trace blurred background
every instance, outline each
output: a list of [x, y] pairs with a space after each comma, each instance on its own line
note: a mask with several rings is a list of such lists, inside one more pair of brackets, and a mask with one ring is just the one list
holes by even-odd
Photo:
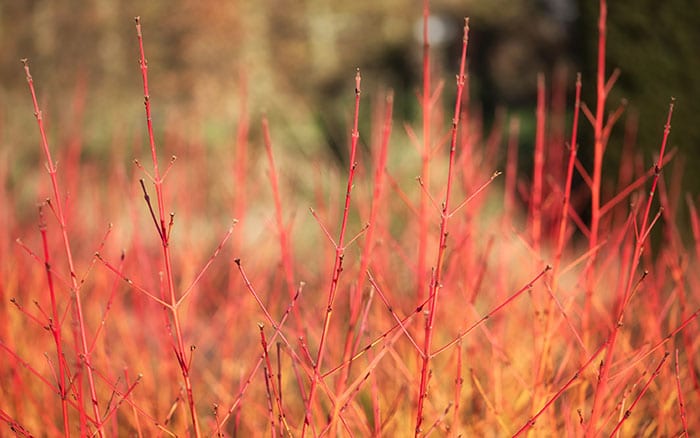
[[[168, 129], [182, 139], [201, 142], [212, 149], [229, 147], [243, 112], [250, 114], [252, 142], [259, 137], [259, 118], [264, 111], [275, 128], [284, 132], [285, 157], [313, 158], [327, 154], [343, 160], [352, 103], [355, 67], [362, 68], [364, 95], [376, 100], [388, 87], [396, 91], [395, 118], [398, 124], [420, 120], [418, 95], [421, 85], [421, 2], [417, 0], [359, 0], [348, 2], [317, 0], [216, 1], [190, 0], [115, 1], [109, 0], [25, 0], [0, 2], [0, 157], [9, 163], [9, 190], [27, 190], [23, 177], [39, 158], [35, 124], [20, 58], [29, 58], [54, 147], [79, 138], [84, 159], [106, 159], [108, 148], [116, 142], [126, 147], [144, 138], [142, 92], [133, 16], [142, 16], [149, 69], [155, 124], [159, 134]], [[434, 82], [445, 79], [445, 108], [452, 106], [449, 99], [457, 66], [463, 16], [471, 17], [469, 57], [471, 107], [479, 113], [487, 130], [498, 113], [521, 117], [521, 164], [527, 167], [533, 142], [537, 73], [544, 72], [549, 90], [554, 82], [567, 88], [567, 110], [570, 117], [575, 74], [582, 71], [585, 102], [594, 108], [598, 2], [577, 0], [433, 0], [431, 28]], [[609, 3], [608, 76], [615, 67], [622, 71], [609, 105], [611, 112], [623, 98], [628, 101], [626, 114], [638, 120], [637, 146], [644, 151], [647, 167], [658, 149], [670, 97], [678, 98], [670, 144], [679, 147], [678, 159], [685, 163], [684, 187], [697, 193], [700, 176], [691, 170], [700, 165], [700, 122], [700, 82], [693, 77], [700, 68], [700, 8], [689, 0], [616, 0]], [[623, 119], [614, 131], [607, 154], [611, 168], [617, 169], [625, 123]], [[591, 159], [591, 127], [584, 121], [580, 136], [582, 160]]]

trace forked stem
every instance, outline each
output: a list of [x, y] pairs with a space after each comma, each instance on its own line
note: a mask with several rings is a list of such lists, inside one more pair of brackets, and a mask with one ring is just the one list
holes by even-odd
[[187, 354], [185, 349], [178, 309], [180, 303], [176, 294], [174, 282], [170, 249], [170, 235], [166, 220], [164, 197], [163, 182], [159, 169], [151, 112], [151, 104], [148, 83], [148, 68], [144, 50], [142, 31], [140, 17], [135, 17], [136, 27], [140, 56], [139, 62], [143, 81], [144, 102], [149, 142], [153, 164], [153, 181], [157, 199], [158, 221], [156, 222], [145, 188], [141, 182], [148, 205], [161, 241], [167, 291], [168, 295], [170, 313], [174, 330], [175, 341], [174, 345], [175, 353], [181, 372], [186, 393], [191, 420], [195, 436], [199, 438], [201, 435], [190, 375], [191, 369], [191, 359], [186, 359]]
[[361, 76], [358, 68], [355, 78], [355, 105], [350, 150], [350, 163], [343, 214], [338, 239], [336, 243], [334, 265], [331, 282], [329, 289], [327, 305], [316, 358], [308, 398], [305, 409], [305, 416], [301, 434], [303, 438], [311, 422], [311, 413], [317, 388], [319, 383], [320, 375], [331, 318], [340, 276], [342, 271], [345, 246], [345, 237], [348, 219], [354, 178], [357, 165], [356, 157], [359, 134], [358, 126], [359, 122], [359, 110], [361, 91]]
[[[42, 112], [39, 107], [33, 81], [27, 59], [22, 59], [24, 68], [32, 99], [34, 111], [41, 137], [41, 144], [47, 163], [48, 172], [50, 176], [54, 202], [49, 205], [55, 213], [61, 229], [61, 234], [70, 276], [71, 295], [73, 298], [74, 316], [77, 326], [76, 349], [81, 360], [84, 364], [88, 380], [92, 409], [97, 425], [97, 432], [100, 437], [105, 436], [101, 421], [101, 417], [95, 384], [83, 313], [81, 291], [73, 259], [73, 255], [67, 230], [67, 224], [57, 178], [56, 166], [52, 158], [45, 130]], [[87, 420], [84, 411], [80, 408], [80, 419], [81, 433], [88, 433], [85, 429]], [[83, 401], [82, 385], [78, 379], [78, 395], [79, 401]]]
[[654, 223], [649, 219], [654, 196], [663, 164], [664, 156], [671, 127], [671, 122], [674, 106], [674, 99], [670, 103], [658, 160], [654, 165], [654, 178], [646, 201], [646, 205], [641, 220], [641, 225], [635, 237], [635, 244], [633, 253], [627, 273], [626, 285], [618, 298], [618, 307], [614, 315], [613, 328], [608, 338], [605, 358], [603, 362], [595, 391], [591, 416], [587, 426], [585, 436], [588, 438], [596, 435], [598, 419], [601, 414], [605, 397], [607, 393], [608, 378], [614, 355], [617, 340], [623, 320], [626, 308], [635, 289], [635, 275], [639, 266], [649, 232]]
[[465, 67], [468, 42], [469, 22], [465, 17], [465, 23], [459, 73], [457, 77], [457, 92], [451, 130], [451, 137], [445, 194], [442, 206], [438, 252], [429, 291], [431, 296], [425, 328], [425, 332], [416, 416], [415, 436], [418, 437], [422, 432], [422, 426], [424, 419], [424, 403], [427, 396], [427, 390], [434, 323], [437, 309], [438, 297], [442, 279], [442, 272], [445, 255], [450, 207], [450, 198], [453, 181], [457, 142], [458, 127], [461, 113], [462, 95], [465, 83]]

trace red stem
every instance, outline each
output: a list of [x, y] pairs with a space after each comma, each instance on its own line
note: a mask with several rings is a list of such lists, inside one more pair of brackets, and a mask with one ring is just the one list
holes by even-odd
[[581, 82], [581, 74], [577, 74], [574, 116], [573, 120], [571, 140], [569, 145], [570, 151], [565, 186], [564, 190], [562, 211], [560, 219], [558, 239], [553, 265], [553, 278], [552, 293], [556, 294], [557, 288], [559, 267], [564, 248], [568, 222], [570, 201], [574, 167], [577, 153], [577, 135], [582, 83]]
[[[267, 117], [263, 117], [262, 125], [266, 154], [267, 154], [269, 169], [269, 176], [273, 197], [275, 209], [275, 218], [278, 234], [281, 256], [281, 261], [285, 277], [289, 298], [292, 299], [296, 293], [294, 275], [294, 263], [287, 228], [284, 223], [282, 212], [282, 206], [278, 179], [272, 147], [272, 144]], [[303, 320], [298, 308], [294, 306], [293, 311], [298, 336], [303, 336], [304, 332], [303, 327]]]
[[145, 56], [140, 17], [135, 18], [140, 57], [139, 61], [143, 82], [144, 102], [149, 142], [153, 164], [153, 181], [157, 199], [159, 224], [156, 224], [161, 241], [165, 272], [166, 285], [170, 304], [169, 308], [175, 333], [175, 342], [174, 347], [176, 356], [182, 375], [188, 402], [188, 406], [195, 437], [200, 438], [201, 434], [190, 376], [190, 360], [186, 360], [186, 353], [178, 310], [179, 304], [175, 289], [169, 241], [169, 234], [166, 222], [163, 183], [159, 170], [152, 120], [148, 82], [148, 68]]
[[[423, 89], [421, 98], [423, 134], [423, 147], [421, 155], [421, 178], [427, 186], [429, 186], [430, 176], [430, 163], [432, 147], [431, 138], [431, 129], [432, 108], [429, 28], [430, 4], [429, 0], [423, 0]], [[422, 191], [419, 208], [418, 257], [416, 270], [417, 276], [416, 283], [418, 303], [423, 301], [427, 272], [427, 266], [428, 226], [430, 202], [427, 191]]]
[[[240, 407], [241, 401], [259, 368], [263, 362], [263, 357], [259, 357], [256, 363], [248, 374], [241, 386], [235, 400], [227, 411], [226, 415], [219, 420], [217, 424], [217, 428], [223, 428], [230, 418], [235, 410]], [[283, 337], [282, 329], [301, 293], [303, 284], [298, 287], [294, 297], [278, 324], [270, 316], [268, 320], [274, 328], [273, 334], [270, 338], [268, 344], [274, 342], [278, 336]], [[239, 262], [238, 263], [239, 270], [246, 283], [247, 288], [255, 298], [258, 304], [262, 306], [262, 302], [247, 278]], [[289, 346], [289, 344], [284, 338], [285, 344]], [[264, 305], [262, 308], [265, 311]], [[293, 361], [293, 366], [296, 368]]]
[[679, 352], [677, 348], [675, 351], [675, 371], [676, 387], [678, 395], [678, 401], [680, 413], [681, 423], [682, 423], [684, 432], [686, 437], [689, 437], [688, 428], [687, 418], [685, 406], [680, 378], [679, 359]]
[[456, 363], [456, 372], [453, 407], [453, 416], [449, 434], [450, 438], [456, 436], [459, 424], [460, 404], [464, 379], [462, 375], [462, 349], [461, 342], [457, 342], [456, 347], [457, 360]]
[[465, 81], [465, 67], [468, 42], [469, 22], [468, 17], [465, 22], [459, 73], [457, 79], [457, 92], [451, 130], [451, 137], [446, 187], [444, 201], [442, 205], [439, 243], [436, 264], [433, 271], [433, 277], [430, 284], [430, 297], [428, 314], [425, 329], [425, 335], [423, 349], [423, 354], [418, 397], [418, 404], [416, 412], [416, 419], [415, 436], [417, 437], [421, 434], [424, 417], [424, 403], [427, 396], [427, 389], [429, 374], [430, 353], [432, 346], [433, 330], [437, 308], [439, 287], [441, 287], [442, 271], [444, 261], [448, 231], [448, 222], [450, 215], [450, 198], [453, 181], [454, 167], [456, 152], [458, 129], [461, 111], [462, 97]]
[[654, 166], [655, 174], [641, 221], [641, 225], [635, 239], [635, 246], [627, 274], [626, 286], [618, 300], [618, 306], [615, 323], [607, 343], [606, 355], [600, 373], [594, 395], [593, 407], [586, 431], [586, 438], [594, 436], [596, 432], [597, 421], [601, 413], [606, 392], [610, 368], [613, 360], [617, 337], [619, 332], [627, 305], [635, 289], [635, 275], [640, 262], [645, 243], [653, 223], [649, 224], [649, 218], [651, 207], [663, 164], [664, 154], [671, 127], [671, 121], [674, 105], [674, 99], [670, 103], [658, 160]]
[[40, 219], [40, 230], [44, 255], [44, 264], [46, 271], [48, 286], [50, 295], [52, 316], [49, 324], [49, 328], [53, 336], [56, 348], [59, 374], [59, 394], [61, 398], [64, 432], [65, 437], [70, 437], [70, 429], [67, 400], [68, 394], [66, 384], [66, 364], [63, 351], [63, 346], [61, 326], [61, 321], [56, 300], [54, 283], [51, 268], [50, 254], [48, 246], [47, 231], [46, 224], [44, 220], [42, 208], [39, 209]]
[[[594, 160], [590, 186], [591, 192], [591, 221], [589, 239], [589, 249], [596, 248], [598, 241], [600, 218], [602, 165], [605, 147], [604, 140], [604, 114], [607, 95], [605, 87], [606, 28], [607, 10], [606, 0], [600, 0], [600, 9], [598, 27], [599, 33], [596, 84], [596, 93], [597, 97], [595, 117], [593, 118], [594, 132]], [[595, 269], [596, 254], [592, 253], [587, 266], [587, 283], [582, 322], [584, 336], [589, 336], [590, 315], [595, 278]]]
[[[78, 281], [71, 248], [67, 230], [67, 222], [64, 214], [63, 203], [61, 198], [56, 173], [56, 167], [51, 154], [45, 130], [42, 112], [39, 108], [33, 81], [27, 60], [23, 59], [23, 63], [32, 99], [35, 117], [39, 128], [44, 155], [47, 161], [47, 167], [50, 177], [53, 191], [54, 205], [53, 209], [60, 225], [64, 248], [70, 275], [70, 282], [77, 327], [79, 347], [79, 355], [83, 362], [87, 371], [88, 382], [93, 413], [98, 424], [97, 431], [100, 437], [104, 437], [104, 431], [100, 422], [101, 418], [87, 338], [82, 306], [81, 291]], [[80, 414], [81, 433], [86, 431], [86, 419], [82, 408]], [[83, 401], [82, 386], [78, 380], [78, 395], [79, 401]]]
[[654, 379], [660, 374], [661, 368], [669, 357], [670, 353], [666, 352], [664, 356], [638, 395], [627, 410], [625, 412], [622, 419], [618, 423], [614, 429], [611, 433], [610, 436], [616, 435], [624, 423], [631, 414], [634, 408], [645, 393], [648, 389]]
[[[361, 259], [358, 278], [354, 286], [354, 293], [351, 298], [349, 322], [343, 352], [343, 363], [349, 364], [360, 340], [358, 335], [357, 342], [353, 342], [361, 308], [364, 284], [374, 248], [374, 237], [377, 224], [377, 212], [382, 205], [383, 183], [386, 167], [388, 148], [392, 127], [393, 101], [393, 93], [389, 92], [386, 98], [382, 128], [381, 142], [375, 164], [374, 183], [368, 222]], [[347, 384], [350, 371], [350, 365], [343, 368], [336, 387], [336, 394], [343, 393]], [[335, 431], [334, 424], [338, 415], [338, 405], [331, 418], [331, 426], [330, 430]]]
[[[258, 323], [261, 340], [261, 346], [263, 350], [263, 359], [264, 357], [263, 367], [266, 390], [267, 400], [268, 415], [271, 426], [271, 436], [274, 438], [277, 436], [277, 430], [275, 424], [273, 404], [272, 403], [273, 393], [276, 393], [274, 387], [271, 363], [269, 358], [267, 341], [266, 341], [264, 333], [264, 324]], [[274, 394], [275, 400], [280, 400], [275, 396]]]
[[[574, 166], [576, 159], [576, 144], [581, 88], [580, 73], [577, 77], [576, 88], [575, 108], [570, 149], [565, 186], [563, 192], [563, 203], [560, 218], [559, 229], [551, 277], [552, 278], [551, 295], [554, 299], [547, 301], [546, 319], [542, 329], [535, 327], [542, 332], [535, 334], [535, 339], [541, 339], [541, 349], [538, 355], [538, 361], [535, 365], [536, 372], [534, 380], [535, 386], [533, 400], [533, 408], [539, 403], [540, 391], [548, 392], [547, 385], [540, 385], [550, 362], [551, 338], [553, 333], [551, 329], [553, 319], [555, 315], [554, 309], [559, 279], [559, 268], [565, 243], [569, 214], [571, 189]], [[531, 215], [535, 224], [533, 234], [533, 246], [536, 251], [539, 247], [541, 216], [541, 185], [539, 191], [533, 188], [533, 209]], [[544, 143], [544, 85], [542, 80], [538, 88], [537, 143]], [[538, 161], [543, 164], [544, 158], [536, 158], [543, 153], [537, 151], [538, 147], [536, 145], [535, 160], [535, 181], [537, 181], [537, 175], [542, 173], [542, 165], [537, 165]]]
[[359, 138], [359, 111], [361, 91], [361, 76], [358, 68], [355, 78], [355, 103], [353, 125], [351, 137], [349, 170], [343, 214], [335, 250], [335, 259], [331, 283], [329, 288], [327, 305], [320, 340], [307, 402], [305, 410], [305, 416], [301, 436], [304, 437], [311, 420], [311, 412], [317, 387], [320, 377], [320, 372], [324, 356], [326, 342], [330, 325], [331, 316], [342, 268], [345, 248], [344, 243], [349, 213], [352, 188], [357, 164], [356, 160], [357, 146]]

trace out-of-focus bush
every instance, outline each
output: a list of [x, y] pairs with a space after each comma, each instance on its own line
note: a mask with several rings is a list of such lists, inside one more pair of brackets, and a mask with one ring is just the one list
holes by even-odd
[[[133, 16], [141, 15], [149, 41], [156, 127], [162, 130], [164, 125], [177, 119], [182, 136], [208, 140], [219, 145], [233, 137], [244, 94], [254, 120], [264, 110], [278, 129], [286, 129], [292, 146], [305, 157], [334, 150], [337, 156], [344, 156], [349, 100], [355, 66], [363, 69], [365, 92], [370, 94], [387, 86], [396, 89], [396, 118], [410, 121], [420, 114], [415, 93], [420, 90], [422, 49], [420, 38], [422, 2], [401, 0], [340, 2], [317, 0], [234, 1], [221, 2], [185, 0], [121, 1], [38, 0], [0, 3], [0, 84], [2, 138], [12, 140], [13, 149], [35, 151], [20, 134], [32, 121], [15, 110], [27, 109], [25, 82], [18, 61], [27, 56], [42, 87], [48, 121], [64, 126], [79, 123], [87, 142], [85, 150], [99, 154], [113, 139], [113, 132], [134, 133], [141, 117]], [[470, 42], [471, 101], [481, 112], [488, 125], [499, 105], [523, 117], [523, 156], [530, 156], [536, 73], [545, 72], [551, 85], [555, 71], [565, 71], [571, 88], [575, 71], [584, 71], [584, 91], [593, 105], [597, 3], [571, 0], [506, 0], [481, 1], [433, 0], [431, 28], [443, 36], [432, 45], [435, 77], [450, 77], [456, 66], [462, 16], [470, 16], [474, 23]], [[691, 78], [698, 60], [692, 55], [700, 42], [697, 9], [670, 4], [614, 2], [610, 6], [609, 66], [623, 69], [616, 96], [627, 98], [640, 116], [640, 144], [653, 150], [658, 142], [661, 120], [670, 94], [679, 97], [675, 138], [686, 145], [700, 141], [700, 129], [691, 120], [699, 101], [700, 87]], [[73, 109], [82, 83], [86, 88], [86, 111], [79, 117]], [[609, 149], [615, 167], [616, 146]], [[584, 159], [589, 148], [584, 144], [581, 154]]]

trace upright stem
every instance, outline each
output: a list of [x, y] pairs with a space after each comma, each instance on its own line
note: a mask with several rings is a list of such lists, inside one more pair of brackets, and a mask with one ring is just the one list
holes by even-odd
[[[50, 176], [53, 193], [54, 210], [61, 229], [62, 239], [69, 270], [71, 293], [76, 320], [78, 328], [79, 355], [85, 366], [89, 386], [92, 408], [97, 426], [97, 432], [100, 437], [104, 437], [104, 431], [102, 425], [93, 372], [88, 345], [82, 306], [80, 286], [78, 280], [67, 230], [67, 223], [60, 194], [56, 173], [56, 167], [51, 154], [44, 126], [42, 112], [39, 108], [33, 81], [27, 60], [22, 60], [32, 99], [35, 117], [39, 128], [44, 155], [47, 161], [47, 168]], [[85, 428], [85, 419], [81, 408], [81, 429]], [[82, 400], [82, 385], [78, 384], [79, 392], [78, 398]], [[58, 324], [59, 320], [54, 322]]]
[[166, 284], [170, 302], [170, 308], [175, 335], [175, 352], [182, 375], [188, 401], [188, 405], [195, 436], [199, 438], [201, 435], [190, 376], [190, 361], [186, 359], [181, 326], [178, 313], [178, 301], [174, 283], [171, 256], [169, 246], [169, 233], [166, 224], [163, 183], [159, 169], [151, 114], [150, 99], [148, 84], [148, 68], [144, 50], [140, 17], [135, 17], [140, 56], [139, 61], [142, 75], [144, 95], [144, 101], [149, 141], [153, 164], [153, 181], [157, 197], [159, 226], [158, 232], [160, 237], [164, 262]]
[[674, 106], [674, 100], [670, 103], [658, 160], [654, 167], [654, 177], [641, 220], [641, 226], [636, 231], [634, 251], [627, 274], [626, 285], [618, 299], [618, 307], [616, 311], [616, 319], [611, 333], [607, 341], [605, 358], [602, 364], [595, 391], [591, 417], [588, 423], [585, 436], [587, 438], [597, 435], [596, 427], [607, 391], [608, 377], [614, 354], [618, 334], [622, 326], [625, 310], [635, 288], [635, 277], [640, 263], [643, 250], [650, 231], [655, 222], [649, 222], [652, 203], [661, 172], [667, 142], [671, 127], [671, 122]]
[[567, 231], [573, 174], [577, 153], [577, 140], [578, 124], [580, 109], [582, 84], [581, 79], [581, 75], [579, 72], [576, 82], [575, 101], [572, 130], [571, 138], [569, 146], [570, 150], [569, 158], [567, 166], [567, 171], [559, 227], [559, 231], [557, 239], [553, 265], [552, 276], [553, 280], [552, 285], [552, 291], [556, 294], [559, 277], [558, 276], [559, 268], [565, 244], [565, 238]]
[[587, 283], [582, 321], [584, 336], [589, 335], [591, 305], [595, 279], [596, 248], [598, 244], [598, 238], [601, 215], [600, 209], [601, 205], [601, 186], [603, 157], [605, 150], [604, 125], [604, 114], [607, 96], [605, 72], [607, 7], [606, 0], [600, 0], [600, 9], [598, 27], [599, 32], [596, 89], [596, 108], [594, 124], [594, 159], [591, 183], [591, 221], [589, 243], [589, 249], [591, 253], [587, 267]]
[[429, 0], [423, 0], [423, 89], [421, 98], [423, 138], [423, 148], [421, 156], [421, 178], [426, 189], [421, 192], [419, 208], [419, 233], [417, 271], [417, 302], [423, 302], [427, 271], [428, 219], [428, 213], [431, 205], [428, 193], [430, 182], [430, 163], [432, 146], [431, 141], [432, 96], [431, 87], [430, 51], [429, 32], [429, 21], [430, 9]]
[[[281, 262], [283, 269], [288, 292], [289, 298], [293, 299], [296, 293], [294, 274], [293, 259], [288, 231], [284, 223], [282, 212], [282, 205], [279, 187], [279, 183], [272, 148], [272, 144], [267, 117], [263, 117], [262, 124], [263, 135], [269, 168], [269, 176], [275, 208], [275, 218], [278, 234], [281, 256]], [[304, 334], [302, 317], [296, 305], [293, 310], [297, 332], [300, 337]]]
[[349, 213], [352, 188], [357, 165], [356, 158], [357, 146], [359, 138], [359, 110], [361, 91], [361, 76], [358, 68], [355, 79], [355, 103], [353, 125], [351, 136], [349, 171], [342, 219], [338, 239], [336, 243], [334, 265], [331, 283], [329, 288], [327, 306], [316, 359], [305, 412], [305, 417], [301, 435], [304, 437], [311, 421], [311, 412], [318, 383], [321, 378], [320, 374], [331, 317], [338, 286], [340, 275], [342, 271], [345, 246], [345, 237]]
[[[559, 283], [559, 271], [567, 233], [572, 182], [577, 150], [576, 146], [580, 105], [581, 87], [581, 75], [577, 74], [576, 88], [573, 123], [570, 143], [566, 177], [563, 192], [562, 207], [551, 275], [552, 280], [551, 287], [551, 295], [556, 297]], [[548, 300], [543, 332], [541, 336], [542, 344], [537, 371], [534, 381], [535, 385], [532, 408], [537, 410], [540, 401], [539, 397], [549, 392], [549, 385], [544, 377], [547, 372], [547, 368], [551, 363], [549, 359], [552, 342], [553, 331], [551, 329], [555, 315], [554, 308], [554, 300]]]
[[56, 347], [59, 373], [59, 391], [61, 399], [64, 433], [65, 437], [70, 437], [70, 430], [67, 399], [68, 393], [66, 385], [66, 364], [64, 356], [61, 323], [55, 294], [55, 290], [53, 276], [51, 268], [50, 254], [48, 245], [47, 230], [43, 215], [42, 208], [39, 209], [40, 219], [40, 233], [42, 238], [42, 242], [44, 257], [44, 262], [51, 302], [51, 307], [52, 313], [49, 328], [53, 336]]
[[[374, 186], [370, 209], [368, 225], [365, 233], [364, 246], [362, 251], [360, 267], [358, 271], [358, 278], [354, 286], [354, 293], [351, 297], [349, 323], [343, 350], [343, 358], [342, 363], [347, 365], [342, 368], [336, 386], [336, 394], [341, 394], [345, 391], [350, 373], [351, 364], [361, 338], [361, 336], [355, 336], [357, 326], [360, 315], [364, 284], [367, 277], [367, 271], [371, 260], [371, 256], [374, 249], [374, 237], [377, 224], [377, 214], [382, 205], [383, 182], [387, 158], [389, 141], [391, 133], [393, 108], [393, 94], [389, 93], [386, 98], [382, 133], [379, 151], [376, 157], [375, 165]], [[341, 408], [340, 404], [336, 403], [330, 422], [330, 429], [336, 436], [337, 418]]]
[[450, 198], [453, 181], [454, 168], [456, 152], [458, 127], [461, 113], [462, 95], [465, 82], [465, 66], [468, 41], [469, 21], [465, 19], [464, 32], [459, 73], [457, 77], [457, 93], [451, 130], [451, 137], [446, 187], [444, 200], [442, 205], [439, 243], [436, 263], [430, 285], [430, 299], [425, 331], [422, 362], [416, 419], [415, 436], [418, 437], [422, 431], [422, 425], [424, 418], [424, 403], [427, 396], [427, 388], [429, 376], [429, 367], [431, 356], [433, 330], [437, 308], [438, 294], [442, 278], [442, 270], [445, 256], [446, 244], [448, 233], [448, 222], [450, 215]]

